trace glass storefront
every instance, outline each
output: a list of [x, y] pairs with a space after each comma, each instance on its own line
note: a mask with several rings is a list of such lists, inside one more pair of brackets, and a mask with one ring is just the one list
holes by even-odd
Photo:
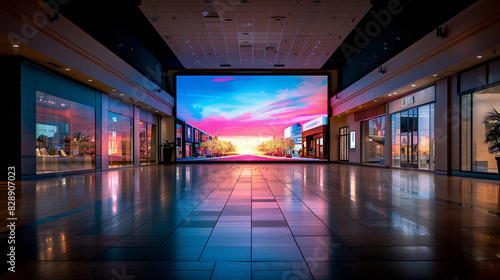
[[435, 153], [434, 148], [434, 103], [432, 103], [396, 113], [391, 116], [391, 131], [392, 153], [392, 166], [397, 167], [410, 167], [414, 168], [434, 170]]
[[492, 127], [491, 123], [483, 123], [485, 115], [494, 108], [500, 112], [500, 86], [495, 86], [461, 96], [461, 167], [462, 171], [482, 172], [491, 173], [498, 173], [497, 165], [494, 154], [489, 154], [488, 149], [488, 145], [484, 143], [485, 135]]
[[151, 164], [152, 163], [156, 163], [156, 154], [157, 156], [156, 147], [156, 125], [142, 121], [139, 124], [139, 132], [140, 154], [140, 161], [141, 165]]
[[108, 141], [109, 167], [117, 167], [128, 166], [133, 165], [133, 155], [132, 151], [133, 143], [133, 119], [122, 115], [110, 112], [108, 114], [108, 131], [109, 135]]
[[363, 135], [362, 148], [364, 154], [363, 157], [363, 162], [370, 163], [385, 163], [385, 156], [384, 152], [385, 140], [385, 116], [381, 116], [362, 122], [362, 131]]
[[37, 92], [36, 99], [36, 166], [37, 174], [43, 173], [90, 169], [95, 169], [95, 156], [96, 152], [95, 137], [95, 108], [39, 92]]
[[182, 152], [183, 140], [182, 134], [183, 128], [181, 124], [176, 124], [176, 158], [182, 158], [183, 156]]
[[339, 130], [339, 134], [340, 140], [339, 138], [340, 148], [340, 153], [339, 160], [342, 161], [348, 161], [349, 159], [348, 153], [349, 143], [349, 127], [347, 126], [345, 127], [341, 127]]

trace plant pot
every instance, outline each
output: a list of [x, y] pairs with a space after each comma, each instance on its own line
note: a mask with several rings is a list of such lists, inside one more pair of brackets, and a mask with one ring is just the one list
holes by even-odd
[[497, 167], [499, 175], [499, 181], [500, 179], [500, 155], [499, 157], [495, 157], [495, 158], [497, 162]]
[[164, 147], [162, 151], [163, 153], [163, 162], [166, 163], [171, 163], [172, 159], [171, 161], [173, 153], [173, 149], [165, 148]]

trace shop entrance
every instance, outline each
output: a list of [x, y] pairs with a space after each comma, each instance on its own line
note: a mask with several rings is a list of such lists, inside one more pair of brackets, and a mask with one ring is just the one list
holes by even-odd
[[392, 166], [399, 167], [405, 167], [434, 170], [434, 166], [434, 104], [429, 104], [391, 115], [392, 125]]
[[401, 112], [401, 167], [409, 167], [418, 168], [418, 114], [416, 109], [412, 110]]

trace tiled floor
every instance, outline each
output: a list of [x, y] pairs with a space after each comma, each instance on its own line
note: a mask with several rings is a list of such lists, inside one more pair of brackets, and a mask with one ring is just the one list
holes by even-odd
[[[440, 176], [429, 172], [401, 170], [324, 163], [304, 164], [232, 164], [193, 164], [165, 165], [115, 170], [89, 175], [80, 175], [22, 182], [22, 192], [17, 194], [18, 224], [16, 231], [16, 273], [3, 273], [3, 279], [289, 279], [500, 279], [500, 202], [498, 181]], [[2, 246], [7, 235], [3, 227]]]

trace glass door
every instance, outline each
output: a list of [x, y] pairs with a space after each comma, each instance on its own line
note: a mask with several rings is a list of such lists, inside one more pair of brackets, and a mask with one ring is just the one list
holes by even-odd
[[339, 160], [342, 161], [347, 161], [349, 160], [348, 156], [349, 140], [349, 127], [347, 126], [339, 129], [339, 134], [340, 140], [339, 138], [340, 147], [340, 151]]

